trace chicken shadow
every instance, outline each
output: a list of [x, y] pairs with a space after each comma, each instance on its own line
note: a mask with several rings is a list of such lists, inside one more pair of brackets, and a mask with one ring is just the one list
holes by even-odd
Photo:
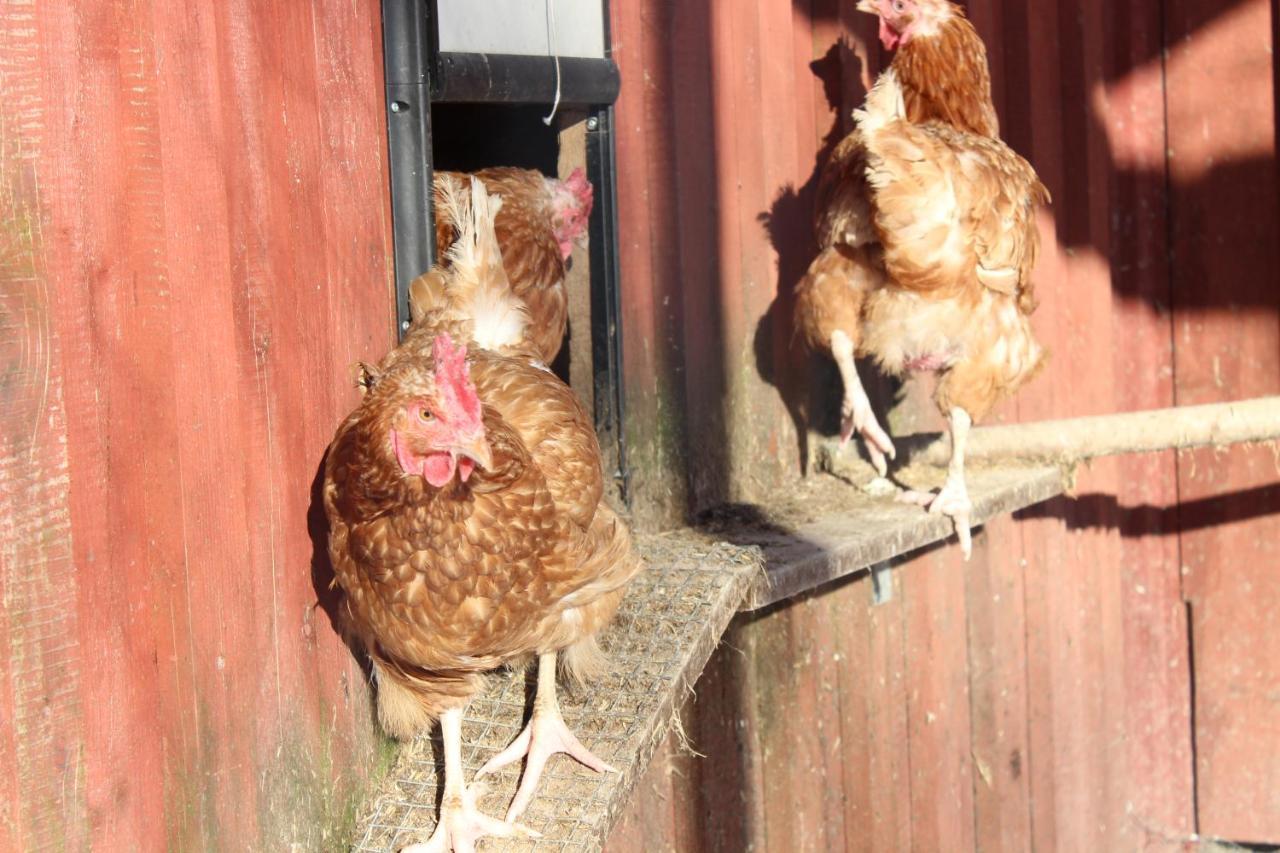
[[[309, 537], [312, 545], [311, 572], [312, 585], [316, 598], [307, 615], [306, 623], [310, 629], [309, 637], [311, 642], [315, 641], [314, 613], [318, 610], [326, 615], [331, 629], [347, 647], [367, 683], [371, 685], [370, 695], [376, 691], [376, 683], [373, 678], [372, 665], [362, 645], [346, 630], [344, 617], [345, 593], [337, 583], [328, 548], [330, 528], [324, 505], [323, 493], [327, 451], [320, 461], [310, 489], [310, 501], [306, 518]], [[370, 701], [368, 711], [376, 731], [381, 731], [376, 718], [376, 704]]]
[[[862, 62], [847, 39], [841, 38], [808, 67], [823, 86], [824, 97], [832, 111], [832, 122], [821, 143], [812, 172], [801, 186], [785, 185], [767, 210], [757, 216], [778, 258], [777, 296], [757, 324], [752, 344], [759, 377], [776, 388], [793, 423], [798, 443], [797, 451], [802, 471], [808, 474], [813, 462], [813, 449], [808, 445], [811, 433], [833, 436], [839, 433], [842, 383], [833, 361], [827, 354], [809, 352], [794, 332], [795, 289], [818, 252], [812, 229], [819, 180], [835, 148], [852, 128], [851, 111], [867, 94], [861, 83]], [[901, 382], [880, 372], [870, 361], [859, 360], [858, 368], [876, 411], [887, 411], [899, 397]]]

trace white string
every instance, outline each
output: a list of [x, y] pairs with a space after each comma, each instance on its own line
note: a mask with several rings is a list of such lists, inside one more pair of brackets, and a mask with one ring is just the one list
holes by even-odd
[[560, 58], [556, 41], [555, 0], [547, 0], [547, 10], [549, 21], [548, 37], [549, 47], [554, 59], [556, 75], [556, 88], [554, 100], [550, 113], [541, 119], [545, 126], [550, 126], [557, 112], [561, 97], [561, 75]]

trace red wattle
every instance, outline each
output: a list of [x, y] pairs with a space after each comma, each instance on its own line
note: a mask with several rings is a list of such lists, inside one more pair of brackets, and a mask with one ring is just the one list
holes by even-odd
[[886, 50], [896, 50], [902, 39], [901, 34], [892, 29], [882, 17], [879, 23], [879, 37], [883, 45]]
[[474, 461], [466, 457], [460, 457], [457, 462], [459, 475], [462, 482], [466, 483], [476, 467]]
[[442, 488], [452, 480], [456, 466], [453, 456], [449, 453], [433, 453], [423, 458], [421, 469], [422, 476], [433, 486], [437, 488]]

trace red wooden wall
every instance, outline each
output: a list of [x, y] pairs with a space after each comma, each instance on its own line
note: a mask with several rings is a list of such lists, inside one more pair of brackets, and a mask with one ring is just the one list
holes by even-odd
[[123, 1], [97, 4], [0, 2], [0, 189], [5, 225], [0, 252], [0, 819], [0, 849], [320, 849], [336, 845], [378, 757], [364, 680], [316, 599], [325, 599], [323, 568], [314, 484], [333, 427], [355, 402], [348, 365], [384, 351], [392, 338], [385, 142], [381, 102], [381, 35], [376, 4]]
[[[1176, 849], [1195, 834], [1280, 844], [1280, 730], [1275, 727], [1280, 647], [1267, 618], [1280, 600], [1275, 544], [1280, 537], [1280, 465], [1268, 447], [1105, 460], [1081, 472], [1076, 497], [988, 525], [968, 566], [946, 547], [897, 565], [893, 601], [872, 606], [868, 581], [854, 581], [736, 624], [685, 714], [700, 760], [672, 748], [659, 757], [610, 850]], [[989, 47], [1005, 139], [1032, 161], [1054, 194], [1038, 278], [1043, 301], [1034, 323], [1053, 353], [1049, 368], [996, 418], [1039, 419], [1229, 399], [1280, 392], [1274, 9], [1266, 0], [971, 1], [968, 9]], [[628, 408], [639, 520], [661, 525], [723, 500], [760, 500], [798, 474], [810, 369], [789, 352], [789, 290], [812, 255], [808, 226], [815, 168], [883, 61], [872, 19], [835, 0], [761, 0], [734, 4], [628, 0], [611, 4], [624, 89], [618, 108]], [[925, 383], [892, 413], [894, 430], [938, 429]]]
[[[321, 848], [335, 845], [379, 753], [362, 676], [329, 625], [313, 491], [321, 455], [336, 421], [354, 402], [347, 365], [384, 349], [392, 339], [377, 4], [216, 2], [0, 3], [0, 566], [0, 849]], [[1079, 497], [989, 525], [967, 567], [942, 548], [897, 566], [893, 601], [873, 606], [864, 580], [737, 622], [685, 715], [700, 760], [668, 748], [614, 839], [613, 850], [1175, 848], [1195, 832], [1238, 840], [1280, 842], [1280, 737], [1274, 724], [1280, 647], [1266, 619], [1280, 601], [1274, 554], [1280, 503], [1274, 454], [1261, 448], [1102, 462], [1082, 474]], [[1055, 354], [1050, 369], [998, 417], [1062, 416], [1275, 393], [1280, 385], [1276, 229], [1274, 12], [1265, 0], [973, 1], [971, 12], [990, 47], [1006, 138], [1033, 161], [1053, 191], [1036, 325]], [[870, 20], [834, 0], [756, 0], [750, 3], [614, 0], [614, 38], [625, 84], [618, 114], [628, 413], [638, 522], [659, 527], [723, 500], [758, 500], [798, 474], [810, 370], [789, 352], [789, 288], [809, 260], [808, 215], [816, 164], [882, 60]], [[937, 426], [917, 388], [892, 419], [898, 431]]]

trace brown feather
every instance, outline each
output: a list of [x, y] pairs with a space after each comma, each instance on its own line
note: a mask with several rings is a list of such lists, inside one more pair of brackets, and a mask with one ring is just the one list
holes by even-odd
[[[466, 209], [452, 188], [443, 207], [472, 216], [480, 226], [488, 209], [488, 234], [480, 233], [473, 264], [455, 252], [455, 265], [424, 282], [421, 296], [430, 303], [401, 344], [376, 367], [376, 378], [358, 407], [338, 429], [327, 456], [323, 497], [330, 528], [329, 550], [338, 583], [346, 593], [347, 629], [368, 649], [379, 684], [379, 717], [389, 734], [408, 737], [447, 709], [463, 704], [479, 686], [481, 673], [533, 654], [591, 645], [588, 640], [613, 616], [625, 585], [640, 568], [625, 524], [602, 502], [603, 474], [600, 450], [589, 419], [570, 388], [536, 362], [537, 353], [518, 347], [499, 353], [480, 348], [469, 336], [476, 323], [464, 310], [476, 293], [506, 285], [501, 260], [485, 253], [493, 238], [492, 209], [482, 194]], [[443, 332], [468, 346], [467, 371], [482, 404], [481, 417], [493, 464], [438, 488], [402, 468], [390, 437], [412, 402], [435, 394], [435, 338]], [[586, 657], [570, 655], [581, 670]]]
[[[564, 285], [566, 266], [554, 231], [550, 195], [545, 177], [536, 171], [509, 167], [497, 167], [474, 172], [490, 193], [502, 197], [503, 204], [494, 224], [503, 260], [513, 290], [528, 306], [532, 319], [532, 339], [542, 361], [550, 365], [560, 349], [568, 323], [568, 300]], [[437, 257], [444, 258], [457, 233], [457, 228], [445, 211], [441, 195], [442, 180], [464, 180], [467, 176], [453, 172], [438, 172], [434, 178]]]
[[912, 39], [898, 50], [891, 64], [902, 86], [908, 119], [914, 123], [938, 121], [970, 133], [993, 138], [999, 137], [999, 123], [992, 99], [989, 67], [985, 46], [961, 7], [951, 2], [951, 15], [940, 27], [937, 35]]
[[858, 354], [875, 358], [886, 371], [940, 370], [944, 375], [936, 398], [945, 411], [960, 404], [976, 419], [1035, 374], [1045, 358], [1026, 318], [1036, 307], [1031, 275], [1039, 248], [1034, 209], [1049, 196], [1029, 165], [1000, 141], [985, 47], [959, 6], [941, 1], [930, 11], [942, 22], [902, 44], [890, 67], [898, 83], [894, 130], [881, 133], [874, 151], [868, 151], [870, 130], [862, 123], [836, 147], [818, 182], [815, 228], [821, 251], [797, 287], [795, 333], [811, 347], [828, 350], [833, 332], [840, 330], [852, 341]]

